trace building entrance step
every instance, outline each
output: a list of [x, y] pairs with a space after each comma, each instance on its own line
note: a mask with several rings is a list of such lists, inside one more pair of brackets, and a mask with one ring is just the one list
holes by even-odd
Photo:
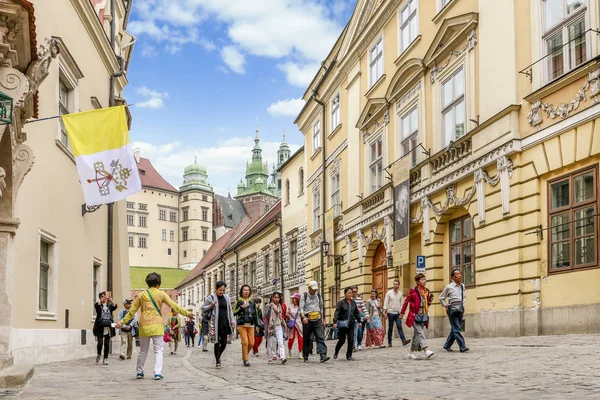
[[32, 364], [21, 364], [17, 365], [13, 365], [1, 371], [0, 372], [0, 390], [4, 389], [17, 388], [25, 386], [28, 381], [33, 375], [35, 366]]

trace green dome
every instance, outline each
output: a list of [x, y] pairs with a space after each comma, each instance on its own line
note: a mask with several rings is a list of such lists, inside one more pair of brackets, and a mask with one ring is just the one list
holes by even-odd
[[197, 164], [192, 164], [184, 168], [184, 174], [194, 173], [198, 173], [206, 175], [207, 174], [207, 170], [204, 166]]
[[269, 189], [276, 189], [277, 186], [276, 186], [275, 182], [272, 181], [269, 185], [269, 187], [268, 185]]
[[264, 180], [263, 179], [259, 177], [259, 179], [258, 177], [255, 181], [256, 184], [264, 184]]
[[245, 188], [245, 184], [241, 181], [240, 182], [237, 186], [238, 189], [243, 188]]

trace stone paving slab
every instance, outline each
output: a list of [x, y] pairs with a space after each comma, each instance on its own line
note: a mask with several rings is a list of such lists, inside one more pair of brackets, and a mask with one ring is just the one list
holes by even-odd
[[[407, 360], [408, 349], [398, 345], [392, 348], [359, 351], [355, 354], [356, 362], [347, 362], [343, 356], [345, 349], [341, 351], [339, 359], [320, 364], [317, 356], [312, 356], [310, 364], [298, 360], [296, 351], [286, 365], [278, 363], [269, 365], [264, 356], [265, 347], [261, 346], [259, 358], [251, 358], [252, 367], [244, 368], [241, 363], [241, 351], [239, 341], [229, 346], [222, 358], [223, 368], [216, 371], [212, 351], [202, 352], [197, 348], [181, 347], [178, 356], [165, 355], [164, 381], [135, 380], [135, 359], [122, 361], [111, 355], [109, 366], [95, 365], [94, 358], [36, 366], [36, 374], [18, 397], [0, 394], [0, 398], [37, 399], [100, 399], [115, 398], [125, 393], [127, 399], [220, 399], [225, 400], [332, 399], [469, 399], [600, 399], [600, 335], [567, 335], [560, 336], [478, 339], [467, 338], [467, 343], [471, 350], [467, 353], [449, 353], [442, 350], [443, 338], [429, 340], [430, 348], [437, 353], [429, 360]], [[146, 366], [150, 373], [154, 357], [150, 353]], [[329, 355], [331, 355], [336, 341], [328, 341]]]

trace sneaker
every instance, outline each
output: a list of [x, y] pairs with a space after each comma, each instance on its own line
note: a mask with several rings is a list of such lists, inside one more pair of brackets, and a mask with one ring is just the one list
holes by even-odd
[[450, 348], [444, 347], [442, 348], [448, 352], [453, 352], [455, 351]]
[[304, 358], [303, 356], [303, 359], [304, 363], [308, 363], [309, 361], [309, 359], [308, 358]]
[[268, 362], [268, 364], [273, 364], [273, 360], [271, 359], [269, 359]]
[[136, 379], [142, 379], [144, 378], [144, 374], [139, 372], [138, 372], [136, 376]]
[[244, 361], [243, 364], [245, 367], [249, 367], [250, 365], [249, 361]]
[[434, 352], [430, 350], [426, 350], [425, 354], [427, 359], [428, 359], [434, 355], [435, 354]]
[[469, 350], [469, 348], [468, 347], [464, 347], [464, 348], [460, 350], [461, 353], [468, 352]]
[[412, 352], [411, 351], [408, 355], [408, 358], [414, 360], [418, 359], [418, 357]]
[[287, 359], [291, 359], [292, 357], [291, 353], [287, 355]]
[[120, 360], [125, 360], [125, 356], [121, 355], [119, 357]]
[[347, 357], [347, 359], [346, 357], [347, 361], [355, 361], [357, 360], [352, 357]]
[[322, 356], [320, 360], [321, 363], [328, 362], [326, 361], [330, 360], [330, 357], [326, 356]]
[[96, 361], [96, 364], [98, 364], [100, 360], [101, 357], [102, 356], [98, 355], [96, 357], [95, 363]]
[[108, 365], [109, 364], [107, 359], [103, 359], [103, 365]]
[[286, 364], [287, 360], [286, 358], [285, 358], [281, 360], [281, 363], [282, 365]]
[[358, 351], [362, 350], [363, 349], [361, 345], [359, 345], [357, 349], [358, 349]]
[[338, 357], [338, 355], [336, 354], [334, 354], [333, 358], [335, 361]]
[[304, 358], [302, 354], [301, 353], [298, 357], [299, 360], [303, 360]]
[[403, 345], [404, 346], [408, 345], [411, 341], [413, 339], [406, 339], [408, 340], [404, 340], [402, 341]]
[[259, 357], [259, 353], [258, 352], [254, 354], [255, 357]]
[[154, 377], [155, 380], [163, 380], [163, 376], [159, 374], [155, 374]]
[[391, 348], [392, 347], [393, 347], [392, 343], [389, 343], [387, 347]]
[[208, 352], [208, 349], [202, 349], [203, 352]]
[[221, 367], [221, 363], [216, 363], [216, 364], [215, 368], [218, 369], [222, 368]]

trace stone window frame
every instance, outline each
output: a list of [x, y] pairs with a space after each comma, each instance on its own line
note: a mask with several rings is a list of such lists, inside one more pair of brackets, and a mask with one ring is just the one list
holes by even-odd
[[[462, 64], [452, 70], [450, 74], [442, 80], [440, 80], [440, 115], [442, 138], [442, 143], [445, 148], [450, 142], [454, 142], [465, 136], [467, 133], [467, 78], [466, 69]], [[462, 105], [463, 111], [463, 133], [459, 136], [456, 135], [457, 108]], [[454, 128], [451, 134], [446, 132], [445, 121], [445, 117], [450, 113], [452, 113], [454, 117]], [[449, 104], [444, 104], [445, 98], [445, 86], [451, 82], [452, 84], [452, 89], [451, 100]], [[456, 96], [456, 83], [458, 75], [462, 73], [462, 94]]]
[[146, 228], [147, 226], [147, 217], [144, 215], [139, 215], [138, 218], [138, 226], [141, 227]]
[[273, 267], [273, 278], [280, 278], [281, 272], [281, 264], [280, 260], [281, 260], [280, 250], [278, 247], [273, 250], [273, 257], [272, 255], [273, 263], [272, 261]]
[[320, 144], [321, 136], [321, 123], [320, 119], [318, 119], [313, 123], [312, 128], [312, 148], [313, 156], [321, 147], [321, 142]]
[[[329, 184], [330, 193], [331, 207], [339, 207], [339, 211], [338, 209], [337, 212], [341, 213], [342, 195], [341, 197], [342, 191], [341, 168], [330, 174], [330, 186]], [[335, 184], [337, 180], [337, 188]], [[336, 215], [341, 215], [340, 213]]]
[[208, 228], [204, 227], [202, 227], [202, 240], [204, 241], [208, 241]]
[[[375, 86], [375, 85], [385, 74], [385, 61], [384, 36], [382, 32], [372, 43], [369, 47], [368, 54], [368, 65], [367, 69], [368, 73], [368, 87], [369, 89]], [[381, 43], [381, 51], [377, 53], [375, 57], [373, 57], [373, 51], [377, 50]], [[376, 66], [375, 75], [373, 70]]]
[[313, 222], [312, 231], [315, 232], [321, 229], [321, 197], [320, 189], [315, 189], [317, 190], [313, 190], [312, 207], [312, 212]]
[[299, 196], [304, 194], [304, 170], [301, 166], [298, 171], [299, 181]]
[[187, 207], [183, 207], [182, 210], [182, 221], [186, 221], [189, 220], [189, 206]]
[[175, 232], [174, 230], [170, 230], [169, 235], [169, 241], [174, 242], [175, 240]]
[[[51, 320], [55, 321], [59, 318], [57, 312], [58, 306], [58, 277], [59, 267], [58, 263], [59, 259], [59, 241], [57, 236], [46, 230], [38, 229], [38, 236], [37, 266], [36, 315], [35, 320]], [[40, 308], [40, 303], [42, 259], [42, 242], [48, 244], [48, 258], [44, 263], [47, 270], [46, 296], [47, 298], [45, 311]]]
[[332, 98], [330, 105], [330, 121], [331, 123], [330, 132], [333, 132], [341, 123], [341, 96], [339, 90]]
[[167, 231], [166, 229], [162, 229], [161, 233], [161, 237], [162, 241], [167, 241]]
[[[385, 181], [383, 168], [387, 163], [387, 143], [385, 131], [382, 127], [370, 137], [364, 148], [366, 157], [364, 158], [369, 161], [366, 165], [366, 170], [367, 178], [365, 182], [367, 186], [365, 192], [369, 194], [375, 193], [378, 190], [385, 185]], [[380, 183], [377, 188], [374, 188], [373, 183], [372, 168], [378, 164], [381, 164], [381, 170]], [[381, 155], [374, 159], [372, 159], [372, 151], [371, 146], [381, 140]]]
[[[598, 225], [594, 226], [591, 234], [576, 236], [575, 212], [592, 206], [594, 216], [598, 211], [598, 165], [592, 165], [560, 176], [556, 178], [549, 180], [547, 184], [547, 218], [549, 230], [548, 231], [548, 258], [549, 262], [548, 273], [552, 274], [572, 272], [580, 270], [584, 270], [598, 267]], [[574, 265], [575, 257], [575, 239], [593, 236], [594, 252], [594, 260], [592, 263], [582, 264], [578, 266]], [[574, 180], [578, 177], [592, 172], [594, 195], [589, 199], [575, 203], [574, 198]], [[553, 243], [560, 243], [569, 242], [569, 267], [553, 268], [553, 260], [552, 249]], [[569, 185], [569, 202], [567, 206], [563, 206], [552, 209], [552, 186], [567, 181]], [[569, 238], [560, 240], [552, 240], [555, 234], [554, 225], [552, 219], [557, 216], [568, 214]]]
[[[471, 288], [476, 287], [476, 275], [475, 242], [475, 228], [471, 214], [466, 214], [449, 221], [448, 226], [448, 237], [449, 271], [451, 275], [453, 269], [460, 268], [463, 278], [463, 282], [466, 288]], [[468, 284], [464, 282], [465, 276], [465, 266], [470, 264], [472, 268], [473, 282]], [[452, 228], [453, 224], [459, 222], [460, 222], [460, 227], [459, 240], [456, 241], [452, 241]], [[452, 255], [452, 247], [460, 247], [460, 263], [456, 265], [453, 264]], [[471, 245], [471, 263], [465, 263], [463, 255], [464, 247], [468, 245]], [[471, 221], [471, 227], [472, 235], [468, 237], [464, 237], [464, 223], [467, 219]]]
[[128, 213], [127, 214], [126, 219], [128, 227], [129, 226], [135, 226], [135, 218], [134, 214]]
[[177, 212], [175, 211], [170, 211], [169, 214], [169, 221], [172, 222], [178, 222], [177, 219]]
[[289, 205], [290, 203], [290, 183], [289, 179], [286, 179], [285, 186], [285, 205]]
[[135, 246], [135, 238], [134, 234], [128, 234], [128, 247], [130, 248], [134, 248]]
[[288, 269], [290, 274], [295, 274], [298, 270], [298, 240], [299, 239], [295, 238], [289, 241], [289, 265]]
[[209, 208], [207, 207], [201, 207], [201, 212], [202, 220], [204, 221], [208, 221], [208, 212]]
[[[410, 168], [412, 168], [419, 164], [420, 160], [420, 152], [413, 149], [422, 143], [421, 134], [423, 130], [421, 127], [421, 108], [419, 105], [419, 100], [418, 96], [408, 104], [408, 106], [402, 108], [397, 114], [398, 125], [397, 142], [399, 145], [398, 157], [403, 157], [409, 152], [411, 152], [410, 159]], [[416, 121], [417, 125], [416, 130], [412, 125], [412, 120], [410, 121], [410, 135], [405, 138], [404, 125], [404, 121], [406, 118], [410, 118], [411, 114], [416, 111], [417, 119]], [[405, 152], [405, 144], [408, 144], [408, 151]], [[411, 143], [414, 139], [414, 144]]]
[[147, 235], [138, 235], [138, 248], [147, 249], [148, 247], [147, 239]]
[[166, 221], [167, 212], [166, 209], [160, 208], [159, 211], [159, 220], [164, 221]]
[[182, 227], [181, 230], [181, 241], [184, 242], [189, 240], [190, 239], [189, 234], [189, 227]]

